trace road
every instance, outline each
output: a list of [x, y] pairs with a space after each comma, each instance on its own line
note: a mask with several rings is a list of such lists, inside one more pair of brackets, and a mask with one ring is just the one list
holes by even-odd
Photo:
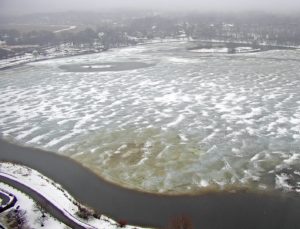
[[5, 192], [5, 190], [2, 191], [0, 188], [0, 199], [2, 200], [1, 202], [0, 209], [0, 213], [5, 211], [9, 209], [14, 206], [17, 201], [17, 199], [13, 194]]
[[8, 204], [10, 199], [8, 195], [3, 192], [2, 193], [0, 189], [0, 193], [1, 205], [4, 206]]
[[58, 33], [66, 31], [73, 30], [77, 28], [77, 26], [70, 26], [67, 28], [54, 31], [54, 33]]

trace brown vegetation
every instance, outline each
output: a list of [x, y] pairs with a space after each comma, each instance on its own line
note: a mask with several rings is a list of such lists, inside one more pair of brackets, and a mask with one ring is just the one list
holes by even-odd
[[179, 216], [175, 217], [172, 219], [171, 220], [167, 228], [168, 229], [194, 229], [194, 228], [191, 218], [187, 216], [181, 215], [183, 216]]
[[20, 209], [18, 205], [16, 208], [17, 209], [13, 209], [8, 212], [6, 216], [6, 220], [8, 225], [9, 225], [9, 228], [16, 229], [29, 229], [28, 225], [27, 227], [26, 211]]
[[125, 220], [119, 220], [118, 223], [119, 227], [123, 228], [124, 227], [129, 223]]

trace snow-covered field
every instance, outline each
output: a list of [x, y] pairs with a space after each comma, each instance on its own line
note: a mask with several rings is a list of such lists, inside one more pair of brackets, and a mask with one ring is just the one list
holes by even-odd
[[[109, 229], [116, 229], [120, 228], [116, 222], [103, 215], [98, 219], [90, 216], [89, 220], [84, 220], [78, 217], [76, 213], [78, 213], [78, 206], [74, 204], [77, 202], [58, 184], [34, 170], [27, 167], [14, 164], [1, 162], [0, 165], [0, 175], [17, 181], [34, 190], [39, 193], [64, 212], [64, 214], [74, 221], [86, 228]], [[5, 184], [0, 182], [0, 188], [14, 194], [18, 200], [15, 207], [19, 206], [21, 210], [26, 211], [27, 224], [31, 227], [39, 229], [42, 221], [45, 229], [54, 229], [67, 228], [67, 226], [57, 221], [57, 220], [46, 213], [45, 219], [41, 218], [42, 212], [41, 208], [29, 197], [21, 192]], [[137, 227], [129, 226], [125, 226], [124, 229], [140, 229]]]
[[[291, 191], [299, 191], [300, 183], [300, 55], [299, 51], [272, 51], [256, 53], [229, 55], [225, 54], [196, 53], [185, 50], [185, 42], [180, 43], [154, 44], [114, 50], [104, 53], [32, 63], [19, 68], [2, 71], [0, 79], [0, 132], [4, 138], [11, 138], [19, 142], [54, 151], [60, 154], [68, 155], [107, 179], [128, 187], [157, 192], [195, 192], [200, 188], [213, 187], [222, 189], [233, 185], [263, 190], [276, 189]], [[154, 66], [126, 71], [94, 72], [67, 72], [58, 67], [67, 64], [93, 65], [129, 61], [155, 64]]]

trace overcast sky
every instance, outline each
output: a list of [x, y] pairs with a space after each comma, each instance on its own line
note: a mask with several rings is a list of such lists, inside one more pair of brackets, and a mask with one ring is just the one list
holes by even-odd
[[157, 10], [155, 9], [170, 10], [188, 10], [211, 11], [250, 11], [255, 10], [273, 12], [283, 12], [296, 11], [300, 12], [300, 0], [0, 0], [0, 14], [16, 13], [20, 14], [21, 13], [50, 12], [57, 11], [88, 11], [90, 10], [95, 11], [103, 9], [108, 9], [115, 8], [120, 9], [124, 8], [131, 9], [150, 9]]

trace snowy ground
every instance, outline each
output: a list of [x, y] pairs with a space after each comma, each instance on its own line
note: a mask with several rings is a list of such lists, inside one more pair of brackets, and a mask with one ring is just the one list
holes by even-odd
[[[298, 191], [300, 183], [300, 151], [300, 63], [299, 51], [273, 51], [235, 55], [194, 53], [186, 50], [186, 43], [171, 43], [165, 44], [152, 44], [108, 51], [104, 53], [31, 63], [20, 68], [2, 71], [0, 79], [0, 132], [4, 138], [11, 138], [19, 142], [70, 156], [106, 179], [133, 188], [156, 192], [170, 192], [189, 193], [210, 186], [222, 189], [228, 186], [239, 186], [260, 189], [287, 189], [278, 184], [286, 181], [291, 191]], [[150, 67], [125, 71], [73, 72], [63, 71], [59, 66], [67, 64], [93, 65], [129, 61], [155, 64]]]
[[[0, 173], [1, 175], [17, 181], [31, 188], [45, 197], [66, 214], [70, 218], [87, 228], [108, 229], [115, 229], [120, 228], [116, 222], [102, 215], [100, 219], [97, 219], [91, 216], [89, 220], [84, 220], [75, 215], [78, 211], [78, 207], [75, 200], [64, 190], [60, 186], [38, 172], [27, 167], [9, 163], [0, 162]], [[39, 228], [39, 226], [42, 212], [36, 207], [36, 203], [26, 195], [3, 183], [0, 183], [0, 188], [12, 193], [17, 197], [18, 201], [15, 207], [20, 205], [20, 209], [25, 210], [27, 213], [28, 225], [34, 228]], [[44, 224], [46, 229], [55, 229], [66, 228], [66, 226], [47, 214]], [[125, 226], [124, 229], [138, 229], [138, 227], [129, 226]]]
[[[5, 190], [9, 192], [14, 194], [17, 198], [18, 200], [16, 204], [12, 209], [14, 209], [18, 206], [20, 206], [19, 210], [24, 211], [26, 211], [25, 218], [27, 221], [27, 225], [31, 228], [41, 228], [41, 222], [45, 223], [43, 228], [48, 229], [63, 229], [68, 228], [68, 227], [58, 221], [50, 215], [46, 213], [46, 217], [42, 217], [43, 213], [36, 203], [29, 197], [21, 192], [17, 190], [12, 187], [0, 182], [0, 187]], [[6, 220], [6, 216], [7, 214], [11, 209], [9, 209], [1, 214], [0, 217], [0, 221], [5, 225]]]

